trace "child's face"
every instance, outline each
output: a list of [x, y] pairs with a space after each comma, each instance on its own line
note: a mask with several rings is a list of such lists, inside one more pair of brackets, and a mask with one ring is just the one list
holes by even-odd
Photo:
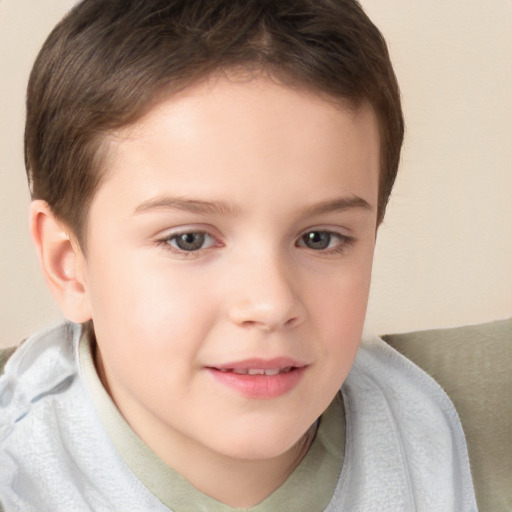
[[157, 106], [137, 125], [111, 138], [111, 158], [107, 178], [91, 204], [87, 230], [88, 251], [83, 266], [87, 303], [94, 322], [103, 374], [114, 400], [134, 429], [158, 454], [181, 446], [244, 459], [275, 457], [291, 448], [329, 404], [349, 371], [357, 349], [365, 315], [375, 238], [379, 164], [379, 137], [374, 111], [366, 105], [354, 111], [327, 103], [314, 94], [281, 86], [261, 77], [246, 81], [215, 80], [188, 89]]

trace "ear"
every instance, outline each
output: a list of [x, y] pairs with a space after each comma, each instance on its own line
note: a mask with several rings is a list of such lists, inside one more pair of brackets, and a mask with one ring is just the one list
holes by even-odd
[[35, 245], [46, 281], [66, 318], [76, 323], [82, 323], [92, 318], [88, 299], [86, 277], [86, 261], [77, 241], [72, 237], [70, 231], [60, 222], [56, 219], [47, 203], [41, 200], [36, 200], [31, 203], [30, 214], [30, 229], [32, 238]]

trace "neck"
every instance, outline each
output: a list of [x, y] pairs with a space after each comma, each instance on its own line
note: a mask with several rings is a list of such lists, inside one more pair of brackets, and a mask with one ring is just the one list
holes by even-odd
[[171, 443], [167, 443], [167, 436], [163, 437], [153, 435], [145, 440], [149, 447], [167, 464], [177, 471], [198, 490], [222, 503], [235, 508], [248, 508], [260, 503], [285, 482], [302, 460], [310, 447], [316, 433], [316, 422], [289, 450], [279, 456], [268, 459], [245, 460], [214, 453], [207, 449], [196, 445], [191, 445], [185, 438], [181, 441], [174, 439]]

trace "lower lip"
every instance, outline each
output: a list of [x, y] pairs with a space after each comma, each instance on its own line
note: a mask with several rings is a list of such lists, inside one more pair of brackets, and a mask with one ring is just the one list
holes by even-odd
[[286, 373], [282, 373], [275, 375], [243, 375], [230, 372], [225, 372], [212, 368], [207, 369], [217, 381], [231, 389], [248, 398], [267, 399], [279, 397], [291, 391], [297, 386], [304, 374], [306, 367], [300, 367], [292, 370]]

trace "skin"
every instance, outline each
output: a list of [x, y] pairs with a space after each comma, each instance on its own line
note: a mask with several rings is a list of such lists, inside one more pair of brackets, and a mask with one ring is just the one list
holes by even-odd
[[[69, 289], [59, 295], [69, 317], [77, 322], [93, 318], [98, 345], [97, 364], [103, 383], [129, 424], [154, 452], [205, 493], [231, 506], [248, 507], [264, 499], [284, 481], [304, 454], [303, 435], [328, 406], [347, 375], [356, 354], [365, 317], [375, 239], [379, 164], [379, 135], [374, 111], [367, 104], [354, 108], [320, 98], [317, 94], [283, 86], [261, 76], [247, 81], [213, 78], [162, 101], [134, 126], [112, 135], [108, 141], [110, 154], [108, 174], [92, 202], [87, 223], [87, 254], [69, 237], [68, 249], [59, 261]], [[209, 368], [253, 358], [268, 359], [286, 356], [306, 367], [294, 388], [276, 397], [248, 397], [215, 378]], [[51, 214], [40, 205], [33, 206], [35, 240], [50, 239]], [[204, 242], [197, 251], [179, 249], [176, 234], [205, 233]], [[307, 240], [320, 238], [328, 243], [309, 246]]]

